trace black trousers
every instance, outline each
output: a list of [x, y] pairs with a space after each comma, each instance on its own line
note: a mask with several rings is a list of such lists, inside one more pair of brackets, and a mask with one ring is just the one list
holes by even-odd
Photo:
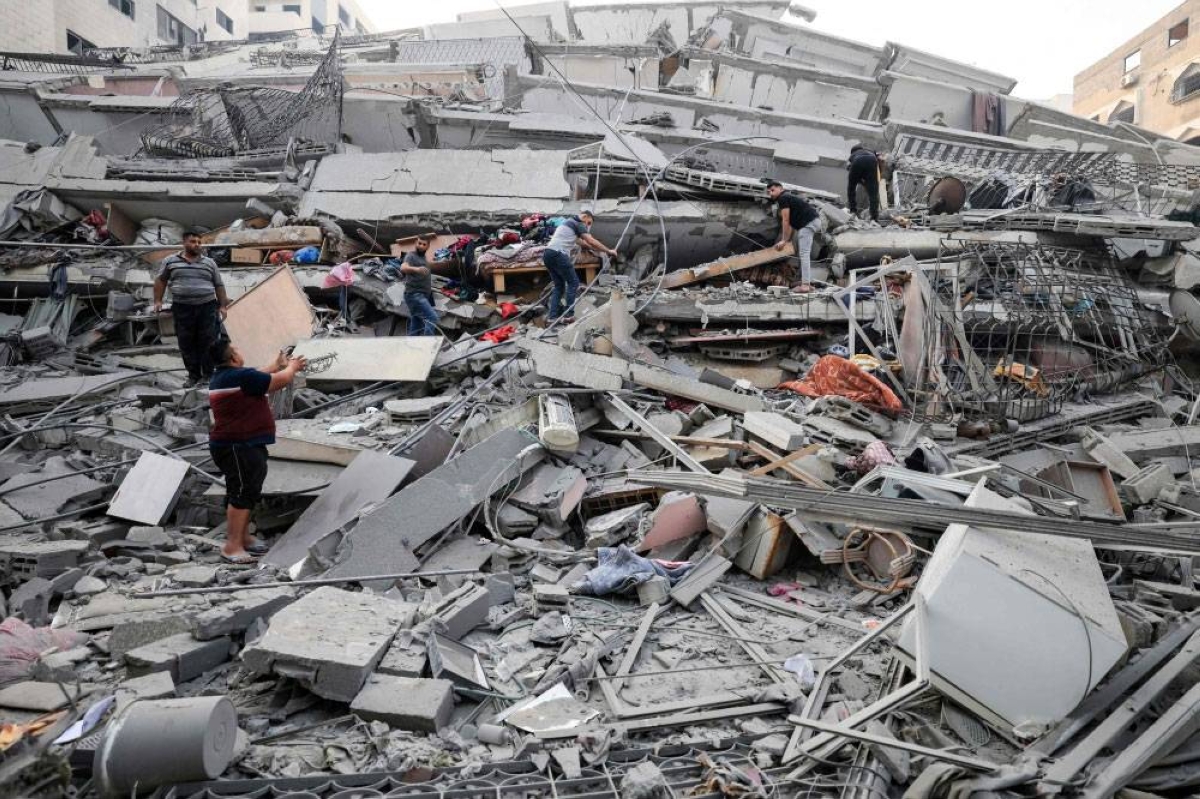
[[214, 300], [210, 302], [192, 305], [176, 303], [172, 304], [172, 313], [180, 352], [189, 376], [193, 380], [205, 380], [212, 376], [214, 366], [210, 350], [220, 334], [220, 320], [218, 312], [218, 302]]
[[847, 191], [849, 208], [852, 214], [857, 214], [858, 208], [856, 193], [858, 185], [863, 185], [868, 195], [871, 218], [877, 221], [879, 214], [879, 182], [877, 166], [873, 158], [868, 162], [864, 158], [862, 163], [852, 163], [849, 170], [848, 187]]

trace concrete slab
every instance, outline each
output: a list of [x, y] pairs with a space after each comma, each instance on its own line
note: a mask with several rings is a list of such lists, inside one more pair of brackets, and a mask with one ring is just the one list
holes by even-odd
[[463, 453], [406, 487], [366, 515], [342, 541], [337, 554], [336, 565], [325, 574], [330, 577], [351, 577], [414, 570], [419, 564], [412, 551], [466, 515], [491, 494], [500, 490], [542, 459], [544, 451], [540, 443], [519, 430], [505, 430]]
[[181, 459], [148, 452], [143, 453], [123, 481], [111, 501], [107, 512], [109, 516], [148, 525], [160, 525], [170, 516], [181, 493], [184, 481], [189, 470], [187, 462]]
[[318, 497], [277, 541], [262, 560], [264, 564], [291, 571], [306, 558], [310, 547], [350, 522], [365, 508], [385, 500], [402, 484], [415, 465], [414, 461], [371, 451], [363, 451]]
[[645, 552], [694, 535], [707, 530], [707, 522], [704, 510], [697, 496], [687, 492], [668, 492], [660, 501], [658, 506], [651, 515], [650, 528], [642, 542], [637, 547], [637, 552]]
[[805, 443], [806, 433], [802, 425], [780, 414], [765, 412], [751, 412], [744, 415], [742, 425], [747, 432], [788, 453], [800, 448]]
[[258, 619], [267, 619], [296, 599], [295, 590], [286, 588], [249, 591], [234, 596], [227, 601], [199, 613], [191, 621], [191, 630], [196, 640], [209, 640], [223, 636], [240, 634]]
[[223, 637], [207, 641], [198, 641], [189, 633], [179, 633], [126, 652], [124, 656], [129, 674], [136, 677], [164, 671], [169, 673], [176, 684], [187, 682], [202, 675], [230, 659], [230, 638]]
[[453, 685], [449, 680], [413, 678], [379, 674], [373, 674], [350, 704], [350, 710], [364, 720], [385, 722], [393, 728], [418, 732], [435, 733], [448, 724], [453, 708]]
[[[53, 457], [48, 459], [39, 471], [14, 476], [0, 485], [0, 490], [5, 491], [4, 500], [7, 505], [27, 519], [37, 519], [56, 514], [71, 504], [84, 505], [102, 495], [107, 488], [106, 484], [96, 481], [85, 475], [72, 474], [78, 470], [69, 465], [63, 457]], [[23, 486], [57, 475], [73, 475], [68, 477], [23, 488]]]
[[297, 343], [295, 353], [311, 360], [332, 355], [337, 356], [328, 368], [307, 378], [308, 382], [343, 381], [364, 381], [419, 382], [428, 378], [442, 341], [439, 336], [422, 337], [352, 337], [309, 339]]
[[23, 681], [6, 686], [0, 690], [0, 707], [13, 709], [46, 712], [54, 711], [66, 706], [71, 701], [77, 699], [85, 693], [78, 686], [64, 683], [29, 681]]
[[326, 586], [315, 590], [275, 614], [264, 636], [241, 654], [247, 668], [259, 673], [274, 673], [293, 678], [319, 696], [345, 702], [353, 699], [382, 657], [409, 611], [406, 605], [369, 593], [356, 593]]

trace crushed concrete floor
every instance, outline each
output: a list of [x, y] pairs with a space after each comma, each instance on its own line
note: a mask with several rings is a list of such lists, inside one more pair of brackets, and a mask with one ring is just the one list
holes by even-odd
[[[723, 7], [537, 5], [517, 15], [529, 39], [491, 39], [497, 20], [463, 19], [436, 30], [142, 54], [120, 67], [82, 58], [54, 84], [17, 68], [3, 85], [65, 117], [67, 74], [119, 88], [158, 74], [197, 103], [213, 77], [228, 75], [292, 126], [254, 151], [178, 127], [147, 127], [124, 151], [110, 130], [41, 142], [7, 117], [0, 285], [6, 297], [0, 330], [0, 796], [351, 799], [394, 797], [1188, 797], [1200, 790], [1200, 537], [1200, 467], [1198, 150], [1125, 125], [1081, 120], [1011, 97], [1011, 80], [891, 44], [879, 52], [781, 19], [788, 3], [754, 0]], [[187, 385], [170, 317], [151, 311], [154, 268], [198, 222], [234, 300], [224, 327], [253, 364], [292, 346], [311, 364], [295, 385], [271, 397], [279, 429], [253, 531], [270, 549], [252, 566], [223, 562], [224, 485], [209, 456], [207, 387]], [[595, 207], [595, 234], [621, 257], [576, 259], [582, 284], [572, 320], [549, 322], [541, 251], [558, 217]], [[437, 337], [404, 337], [408, 312], [395, 262], [424, 231], [434, 233]], [[779, 222], [764, 181], [777, 175], [820, 209], [811, 291], [802, 286], [793, 247], [774, 248]], [[846, 210], [844, 161], [854, 140], [883, 155], [880, 221]], [[346, 99], [346, 135], [331, 140], [274, 86], [300, 82], [302, 98]], [[363, 99], [368, 78], [433, 87], [438, 101]], [[974, 128], [966, 104], [978, 92], [1013, 112], [1001, 131]], [[369, 121], [404, 112], [409, 144], [372, 145]], [[623, 94], [629, 103], [619, 127], [567, 115]], [[515, 59], [504, 74], [452, 65], [480, 52]], [[96, 131], [113, 105], [78, 98], [71, 107]], [[561, 68], [579, 83], [577, 98], [547, 75]], [[765, 109], [767, 79], [792, 88]], [[773, 56], [791, 36], [813, 51]], [[612, 65], [636, 59], [638, 86]], [[516, 109], [494, 103], [506, 90], [524, 97]], [[951, 97], [963, 113], [934, 114]]]

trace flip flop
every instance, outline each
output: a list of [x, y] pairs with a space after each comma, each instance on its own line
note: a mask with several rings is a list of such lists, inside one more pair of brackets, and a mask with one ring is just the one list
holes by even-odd
[[252, 565], [256, 563], [258, 559], [250, 555], [232, 556], [221, 553], [221, 560], [225, 563], [232, 565]]

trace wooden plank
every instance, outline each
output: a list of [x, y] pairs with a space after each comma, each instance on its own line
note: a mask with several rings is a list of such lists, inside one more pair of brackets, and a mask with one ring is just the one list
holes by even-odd
[[[810, 444], [799, 449], [777, 460], [772, 461], [761, 467], [756, 468], [749, 473], [752, 476], [764, 476], [768, 475], [773, 471], [791, 464], [795, 461], [808, 456], [814, 454], [822, 449], [823, 445], [819, 444]], [[808, 479], [823, 482], [814, 477]]]
[[[629, 675], [633, 665], [652, 626], [662, 606], [656, 602], [651, 604], [645, 613], [641, 621], [616, 673], [617, 676], [622, 677]], [[623, 679], [616, 679], [613, 687], [614, 691], [619, 691], [624, 683]]]
[[751, 450], [769, 463], [779, 463], [778, 468], [782, 469], [789, 475], [813, 488], [830, 489], [829, 485], [817, 478], [808, 474], [793, 463], [781, 463], [786, 458], [757, 442], [747, 442]]
[[420, 382], [426, 380], [432, 368], [442, 341], [440, 336], [421, 337], [344, 337], [301, 340], [296, 344], [295, 353], [311, 359], [335, 355], [335, 359], [327, 369], [307, 377], [308, 382], [333, 381], [359, 381]]
[[770, 247], [740, 255], [732, 256], [688, 269], [680, 270], [666, 274], [662, 286], [667, 289], [676, 288], [701, 282], [720, 276], [755, 267], [778, 262], [794, 255], [795, 251], [793, 245], [789, 242], [780, 250]]
[[273, 363], [281, 350], [311, 336], [315, 322], [315, 315], [298, 281], [288, 267], [281, 267], [230, 305], [225, 323], [225, 327], [233, 344], [239, 348], [248, 366], [257, 368]]
[[138, 229], [138, 225], [129, 218], [117, 204], [113, 202], [104, 203], [106, 221], [106, 225], [109, 231], [121, 244], [130, 245], [135, 243]]

